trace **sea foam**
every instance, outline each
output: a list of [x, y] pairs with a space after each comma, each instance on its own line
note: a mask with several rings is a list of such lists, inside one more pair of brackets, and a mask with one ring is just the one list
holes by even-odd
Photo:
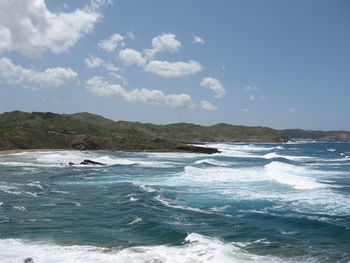
[[296, 189], [312, 189], [325, 187], [325, 185], [317, 182], [314, 178], [305, 176], [303, 175], [307, 174], [307, 170], [305, 168], [280, 162], [272, 162], [264, 166], [267, 176], [279, 183], [283, 184], [288, 185]]
[[15, 239], [6, 239], [0, 240], [0, 253], [2, 256], [1, 261], [10, 263], [21, 262], [28, 257], [32, 258], [35, 263], [69, 263], [73, 262], [78, 263], [93, 263], [97, 262], [112, 263], [132, 263], [164, 263], [168, 262], [177, 263], [201, 263], [252, 262], [288, 262], [278, 257], [265, 256], [261, 256], [250, 254], [232, 243], [225, 243], [219, 239], [206, 237], [195, 233], [190, 233], [185, 239], [183, 245], [177, 246], [168, 246], [164, 245], [156, 246], [147, 246], [127, 248], [122, 249], [118, 248], [108, 248], [89, 246], [80, 246], [76, 245], [70, 246], [63, 246], [46, 242], [31, 242]]

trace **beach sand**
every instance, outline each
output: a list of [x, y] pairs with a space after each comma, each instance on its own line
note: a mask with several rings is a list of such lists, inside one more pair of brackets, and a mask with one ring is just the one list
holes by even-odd
[[26, 152], [43, 152], [60, 151], [68, 151], [71, 149], [20, 149], [16, 150], [6, 150], [0, 151], [0, 155], [12, 154]]

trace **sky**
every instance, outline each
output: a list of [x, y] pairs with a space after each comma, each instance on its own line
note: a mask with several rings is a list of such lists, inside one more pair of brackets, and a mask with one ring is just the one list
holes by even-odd
[[294, 128], [350, 131], [350, 0], [185, 0], [61, 0], [0, 0], [0, 112], [17, 110], [65, 113], [88, 112], [101, 115], [114, 120], [124, 120], [164, 124], [182, 122], [210, 125], [223, 122], [237, 125], [264, 126], [280, 129]]

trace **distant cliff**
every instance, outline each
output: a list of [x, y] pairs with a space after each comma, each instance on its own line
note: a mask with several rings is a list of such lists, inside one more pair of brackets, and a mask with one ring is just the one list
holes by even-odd
[[79, 113], [70, 115], [47, 112], [36, 112], [30, 113], [17, 111], [0, 114], [0, 150], [19, 149], [53, 148], [87, 150], [109, 150], [132, 151], [178, 151], [212, 153], [217, 152], [216, 149], [192, 146], [187, 143], [216, 142], [282, 142], [289, 139], [280, 132], [270, 128], [237, 126], [226, 124], [219, 124], [212, 126], [203, 126], [187, 123], [182, 123], [163, 125], [146, 124], [137, 122], [113, 121], [100, 116], [87, 113]]

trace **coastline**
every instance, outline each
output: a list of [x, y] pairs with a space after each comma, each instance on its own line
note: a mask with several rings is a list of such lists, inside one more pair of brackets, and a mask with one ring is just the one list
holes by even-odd
[[25, 149], [9, 150], [2, 150], [0, 151], [0, 155], [14, 154], [18, 153], [29, 152], [43, 152], [60, 151], [69, 151], [69, 149], [48, 149], [44, 148], [46, 149]]
[[127, 148], [127, 147], [116, 149], [86, 149], [82, 150], [69, 148], [69, 149], [58, 148], [28, 149], [1, 150], [0, 151], [0, 155], [14, 154], [18, 153], [29, 152], [39, 152], [62, 151], [103, 151], [138, 152], [173, 152], [196, 153], [202, 153], [207, 154], [220, 153], [219, 149], [208, 147], [204, 147], [192, 145], [183, 145], [172, 148], [149, 149]]

